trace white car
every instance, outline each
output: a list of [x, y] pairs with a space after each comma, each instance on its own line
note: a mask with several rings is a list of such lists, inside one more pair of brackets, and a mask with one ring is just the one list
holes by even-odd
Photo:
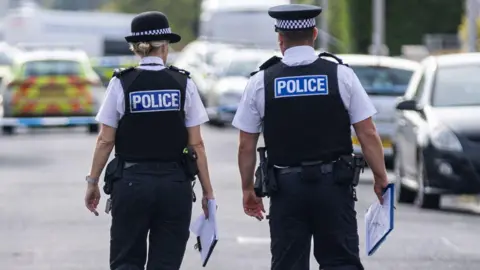
[[244, 49], [240, 50], [227, 50], [217, 53], [214, 58], [213, 63], [215, 68], [211, 77], [212, 82], [211, 87], [206, 93], [206, 99], [208, 106], [207, 110], [210, 118], [210, 123], [220, 126], [231, 123], [236, 112], [238, 106], [248, 81], [250, 77], [250, 73], [258, 69], [260, 65], [271, 57], [275, 55], [275, 51], [266, 50]]
[[[395, 122], [396, 104], [397, 98], [403, 96], [414, 73], [421, 65], [417, 62], [396, 57], [365, 55], [357, 55], [339, 54], [338, 57], [352, 68], [370, 97], [378, 113], [373, 118], [383, 144], [385, 156], [388, 167], [392, 167], [394, 154], [392, 141], [395, 130]], [[359, 142], [352, 128], [352, 139], [355, 154], [361, 153], [361, 148]]]
[[203, 102], [206, 103], [205, 96], [206, 89], [208, 88], [208, 77], [211, 72], [212, 61], [213, 55], [222, 50], [231, 47], [230, 45], [221, 43], [214, 43], [207, 41], [197, 40], [188, 44], [177, 56], [173, 64], [176, 67], [189, 71], [192, 79], [195, 83], [198, 89]]

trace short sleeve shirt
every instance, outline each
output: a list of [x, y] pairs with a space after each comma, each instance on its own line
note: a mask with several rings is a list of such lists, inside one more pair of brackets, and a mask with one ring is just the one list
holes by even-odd
[[[117, 129], [118, 123], [123, 116], [125, 111], [125, 107], [124, 92], [120, 80], [115, 77], [110, 80], [107, 90], [105, 98], [96, 117], [98, 122]], [[185, 110], [185, 123], [186, 127], [191, 127], [201, 125], [209, 120], [206, 110], [202, 102], [195, 83], [189, 78], [187, 82], [184, 112]], [[137, 68], [148, 70], [161, 70], [165, 68], [163, 60], [158, 57], [144, 57], [139, 64], [157, 64], [159, 65], [140, 66]]]
[[[264, 72], [260, 71], [250, 78], [242, 97], [232, 124], [238, 129], [250, 133], [260, 133], [262, 129], [262, 123], [265, 112], [265, 101]], [[349, 114], [351, 124], [357, 123], [375, 115], [377, 112], [373, 104], [358, 78], [352, 69], [344, 65], [338, 65], [338, 80], [339, 92], [342, 99], [343, 103]], [[312, 46], [298, 46], [287, 49], [282, 60], [283, 63], [289, 66], [297, 66], [310, 64], [317, 60], [318, 56]]]

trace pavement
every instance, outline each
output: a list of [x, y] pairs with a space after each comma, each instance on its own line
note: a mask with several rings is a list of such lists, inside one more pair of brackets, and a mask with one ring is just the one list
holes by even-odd
[[[70, 129], [36, 130], [23, 131], [12, 137], [0, 136], [0, 270], [108, 270], [109, 230], [111, 217], [103, 213], [97, 218], [84, 208], [83, 200], [86, 184], [84, 179], [89, 170], [96, 137], [81, 128]], [[362, 259], [367, 270], [444, 270], [449, 269], [480, 270], [480, 219], [478, 214], [460, 203], [458, 198], [447, 198], [443, 203], [443, 209], [438, 211], [421, 210], [409, 205], [397, 205], [395, 229], [377, 253], [370, 257], [365, 256], [364, 241], [365, 237], [363, 216], [366, 209], [375, 199], [371, 186], [372, 174], [366, 171], [362, 176], [362, 182], [357, 191], [359, 199], [357, 207]], [[230, 128], [222, 129], [205, 126], [203, 131], [210, 167], [211, 176], [219, 206], [218, 210], [220, 234], [220, 240], [206, 269], [219, 270], [268, 270], [270, 261], [268, 223], [256, 221], [244, 215], [241, 203], [241, 190], [236, 158], [238, 132]], [[202, 269], [198, 252], [193, 249], [194, 242], [191, 236], [181, 270]], [[201, 213], [197, 202], [194, 206], [194, 219]], [[105, 194], [101, 201], [100, 211], [104, 209]], [[319, 269], [312, 256], [312, 269]]]

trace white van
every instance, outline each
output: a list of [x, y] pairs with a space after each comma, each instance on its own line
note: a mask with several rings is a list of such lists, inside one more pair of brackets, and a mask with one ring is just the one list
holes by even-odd
[[291, 0], [245, 0], [241, 1], [229, 0], [210, 0], [203, 2], [200, 26], [200, 36], [207, 40], [235, 43], [249, 44], [255, 47], [262, 48], [274, 49], [278, 47], [277, 36], [274, 30], [275, 20], [268, 15], [268, 9], [274, 5], [289, 4]]

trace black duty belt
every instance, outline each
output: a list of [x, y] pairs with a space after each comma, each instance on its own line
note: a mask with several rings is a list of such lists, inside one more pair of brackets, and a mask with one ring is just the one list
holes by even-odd
[[160, 168], [158, 169], [167, 168], [172, 168], [177, 167], [181, 164], [178, 162], [165, 162], [147, 161], [142, 161], [138, 162], [125, 162], [124, 165], [124, 169], [127, 169], [134, 166], [139, 165], [147, 166], [151, 168]]
[[334, 162], [331, 162], [325, 163], [321, 161], [316, 161], [314, 162], [305, 162], [300, 166], [284, 167], [280, 167], [276, 166], [274, 167], [276, 171], [280, 174], [299, 173], [303, 172], [303, 167], [318, 167], [319, 170], [321, 170], [322, 174], [327, 174], [332, 172], [333, 170]]

